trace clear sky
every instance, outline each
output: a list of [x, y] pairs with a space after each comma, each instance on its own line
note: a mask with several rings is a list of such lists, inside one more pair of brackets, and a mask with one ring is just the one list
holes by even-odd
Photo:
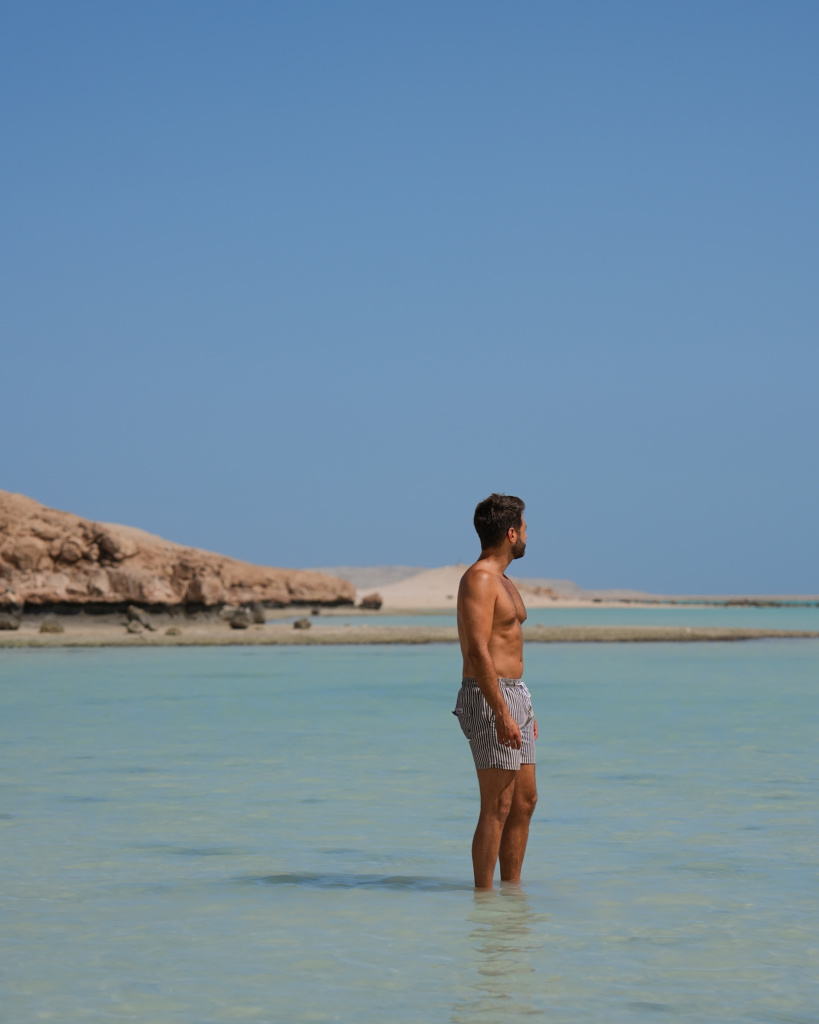
[[528, 503], [529, 551], [519, 573], [667, 592], [819, 592], [817, 441], [819, 437], [819, 118], [819, 3], [745, 0], [501, 2], [37, 2], [0, 6], [2, 138], [0, 250], [0, 486], [92, 518], [134, 524], [176, 540], [271, 565], [447, 564], [478, 554], [470, 519], [476, 502], [495, 489], [521, 495]]

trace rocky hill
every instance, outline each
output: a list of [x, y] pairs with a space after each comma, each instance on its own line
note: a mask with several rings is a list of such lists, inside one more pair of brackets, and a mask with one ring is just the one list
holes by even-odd
[[270, 607], [294, 604], [352, 604], [356, 591], [349, 581], [313, 571], [263, 567], [174, 543], [132, 527], [95, 522], [44, 506], [29, 497], [0, 490], [0, 606], [118, 606], [129, 603], [158, 607], [242, 604], [258, 601]]

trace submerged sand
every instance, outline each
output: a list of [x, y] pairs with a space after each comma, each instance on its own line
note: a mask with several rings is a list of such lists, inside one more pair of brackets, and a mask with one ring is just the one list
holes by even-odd
[[[129, 633], [123, 621], [98, 621], [73, 616], [65, 621], [63, 634], [39, 633], [39, 621], [23, 621], [18, 630], [0, 632], [0, 648], [118, 647], [282, 645], [345, 645], [454, 643], [458, 640], [456, 626], [410, 625], [406, 626], [376, 625], [336, 625], [326, 622], [303, 629], [294, 629], [292, 621], [269, 622], [237, 630], [221, 619], [186, 622], [155, 621], [155, 630]], [[800, 638], [819, 637], [819, 632], [747, 628], [653, 626], [547, 626], [538, 624], [524, 627], [525, 641], [538, 643], [619, 642], [677, 642], [732, 641], [771, 638]], [[167, 628], [179, 631], [168, 635]]]

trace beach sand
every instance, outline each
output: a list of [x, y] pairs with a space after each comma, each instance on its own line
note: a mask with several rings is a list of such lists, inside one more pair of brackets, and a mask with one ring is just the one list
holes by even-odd
[[[806, 595], [660, 595], [631, 590], [586, 590], [569, 581], [529, 579], [517, 574], [518, 563], [513, 563], [507, 574], [517, 587], [527, 608], [653, 608], [702, 605], [746, 605], [757, 606], [818, 604], [819, 597]], [[322, 569], [323, 572], [336, 572], [353, 582], [356, 587], [356, 603], [376, 591], [382, 599], [382, 611], [394, 614], [445, 612], [455, 612], [460, 578], [468, 567], [465, 563], [436, 568], [412, 570], [405, 567], [382, 567], [385, 582], [380, 583], [376, 569], [364, 570]], [[390, 578], [390, 571], [402, 568], [401, 578], [394, 581]]]
[[[358, 587], [356, 594], [357, 603], [366, 595], [375, 591], [382, 597], [382, 611], [396, 612], [442, 610], [455, 611], [458, 591], [461, 578], [468, 567], [465, 563], [431, 569], [426, 569], [399, 581], [380, 586]], [[550, 607], [559, 604], [565, 607], [577, 606], [575, 602], [562, 599], [558, 601], [537, 591], [522, 581], [515, 580], [526, 605], [531, 608]]]

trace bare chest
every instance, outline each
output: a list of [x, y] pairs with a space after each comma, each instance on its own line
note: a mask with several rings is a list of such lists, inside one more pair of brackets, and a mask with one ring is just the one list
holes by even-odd
[[515, 586], [506, 577], [500, 576], [500, 581], [503, 592], [496, 604], [496, 622], [502, 626], [511, 626], [515, 624], [522, 624], [527, 618], [526, 608]]

